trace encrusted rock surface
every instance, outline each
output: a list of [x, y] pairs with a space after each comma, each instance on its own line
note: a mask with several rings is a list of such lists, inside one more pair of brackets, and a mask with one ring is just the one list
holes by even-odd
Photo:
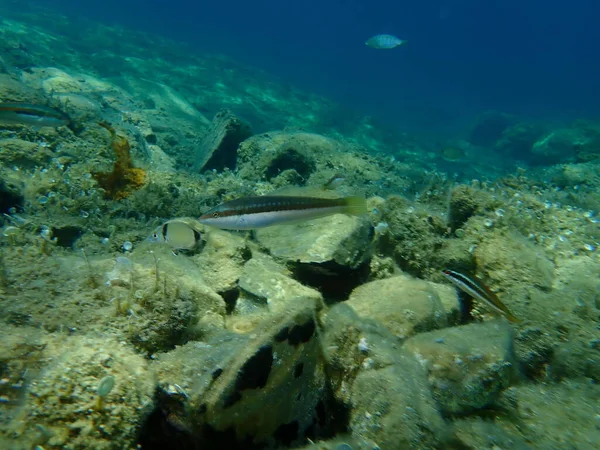
[[346, 303], [351, 306], [361, 317], [375, 319], [379, 321], [389, 329], [391, 333], [401, 339], [405, 339], [418, 333], [444, 327], [457, 315], [458, 307], [458, 301], [455, 290], [448, 286], [435, 284], [405, 276], [397, 276], [375, 281], [361, 285], [354, 290]]
[[516, 369], [514, 365], [513, 340], [512, 332], [508, 324], [503, 321], [481, 323], [443, 329], [420, 334], [408, 340], [405, 345], [405, 349], [417, 358], [425, 369], [435, 400], [445, 414], [465, 414], [491, 406], [505, 388], [509, 386]]

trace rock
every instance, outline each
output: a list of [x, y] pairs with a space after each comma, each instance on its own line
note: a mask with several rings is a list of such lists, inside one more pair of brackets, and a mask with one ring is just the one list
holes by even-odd
[[381, 322], [392, 334], [401, 339], [405, 339], [420, 332], [428, 331], [446, 326], [451, 315], [456, 315], [458, 310], [458, 302], [455, 290], [450, 286], [436, 284], [404, 276], [398, 276], [371, 282], [360, 286], [355, 289], [346, 303], [352, 307], [363, 318], [375, 319]]
[[325, 156], [337, 151], [340, 144], [336, 141], [316, 134], [302, 133], [271, 132], [251, 137], [240, 145], [237, 164], [240, 169], [240, 177], [255, 181], [266, 180], [270, 181], [288, 170], [294, 170], [303, 180], [303, 185], [316, 170], [316, 161], [319, 156]]
[[493, 111], [489, 111], [481, 115], [477, 120], [472, 130], [469, 140], [471, 143], [478, 146], [487, 147], [493, 146], [496, 141], [500, 139], [504, 131], [515, 122], [515, 118], [507, 114]]
[[[38, 445], [48, 449], [59, 448], [84, 449], [114, 449], [117, 441], [120, 448], [135, 448], [140, 426], [152, 408], [156, 380], [145, 359], [128, 346], [110, 338], [59, 335], [48, 339], [38, 351], [42, 360], [47, 362], [41, 370], [34, 370], [34, 366], [29, 367], [31, 380], [21, 402], [19, 421], [13, 425], [12, 437], [24, 445], [16, 447], [14, 440], [8, 448], [33, 448]], [[108, 376], [114, 377], [114, 386], [103, 399], [99, 400], [97, 392], [100, 380]]]
[[533, 145], [531, 152], [535, 161], [540, 164], [549, 165], [562, 162], [585, 162], [600, 157], [600, 129], [590, 126], [582, 126], [555, 130], [544, 136]]
[[467, 450], [484, 449], [495, 450], [508, 449], [531, 450], [538, 448], [560, 448], [551, 446], [545, 447], [540, 447], [536, 441], [534, 446], [529, 445], [527, 440], [515, 433], [513, 424], [502, 423], [502, 420], [485, 420], [478, 416], [455, 419], [452, 421], [454, 434], [453, 448], [458, 448]]
[[243, 120], [237, 117], [230, 110], [222, 110], [216, 114], [205, 136], [199, 146], [195, 157], [196, 169], [200, 171], [215, 170], [221, 171], [226, 167], [233, 170], [236, 166], [237, 151], [240, 143], [252, 135], [251, 126]]
[[[600, 441], [600, 431], [598, 411], [598, 403], [600, 399], [600, 387], [596, 384], [580, 379], [562, 383], [545, 383], [541, 384], [525, 383], [511, 388], [511, 395], [517, 399], [514, 412], [509, 417], [519, 417], [518, 426], [514, 425], [514, 419], [502, 419], [500, 425], [512, 430], [514, 426], [527, 442], [531, 443], [532, 448], [549, 449], [569, 448], [576, 449], [590, 449], [597, 448]], [[514, 439], [510, 446], [502, 448], [514, 448]]]
[[263, 258], [259, 259], [253, 258], [244, 265], [243, 271], [238, 283], [241, 290], [241, 294], [236, 303], [236, 310], [245, 309], [242, 303], [263, 304], [269, 312], [283, 312], [290, 308], [290, 303], [308, 299], [312, 303], [322, 303], [322, 296], [318, 291], [304, 286], [287, 275], [284, 269], [278, 266], [273, 262]]
[[459, 185], [453, 189], [450, 197], [448, 224], [452, 230], [456, 230], [466, 223], [469, 218], [476, 214], [476, 212], [482, 209], [488, 200], [483, 192], [468, 185]]
[[424, 369], [412, 355], [401, 348], [397, 338], [379, 323], [359, 318], [349, 305], [341, 303], [331, 308], [324, 318], [323, 345], [330, 370], [333, 396], [348, 408], [349, 412], [347, 427], [355, 439], [366, 439], [373, 442], [373, 448], [391, 449], [396, 448], [416, 449], [443, 448], [444, 424], [432, 398]]
[[378, 448], [387, 449], [399, 448], [408, 449], [441, 449], [439, 439], [442, 435], [443, 422], [428, 391], [423, 374], [416, 361], [400, 352], [397, 364], [382, 369], [360, 371], [352, 387], [352, 407], [349, 425], [353, 435], [365, 437], [375, 442]]
[[297, 280], [304, 284], [319, 288], [325, 297], [346, 298], [352, 289], [365, 279], [368, 272], [373, 228], [369, 221], [359, 217], [338, 214], [331, 216], [291, 225], [275, 226], [257, 230], [256, 237], [259, 243], [267, 249], [272, 256], [289, 264]]
[[546, 331], [538, 327], [528, 326], [518, 332], [515, 338], [515, 355], [520, 365], [520, 370], [528, 377], [534, 379], [539, 377], [546, 378], [546, 367], [550, 362], [554, 353], [556, 344], [552, 336]]
[[426, 370], [433, 395], [444, 414], [465, 414], [491, 406], [503, 389], [509, 386], [514, 370], [513, 366], [514, 356], [512, 352], [512, 331], [507, 323], [500, 321], [472, 324], [419, 334], [406, 341], [404, 348], [418, 359]]
[[315, 318], [317, 306], [314, 302], [306, 301], [296, 304], [283, 314], [271, 316], [249, 334], [223, 333], [206, 343], [190, 343], [158, 357], [157, 367], [163, 400], [160, 406], [168, 415], [170, 422], [186, 430], [200, 443], [208, 439], [212, 448], [231, 448], [232, 443], [258, 444], [279, 447], [285, 438], [287, 445], [301, 442], [306, 431], [316, 421], [317, 405], [326, 399], [324, 366]]
[[203, 250], [200, 254], [193, 257], [194, 261], [202, 268], [202, 275], [204, 282], [214, 290], [225, 297], [231, 296], [233, 292], [237, 295], [238, 288], [237, 284], [243, 270], [245, 263], [252, 257], [252, 253], [245, 239], [239, 235], [215, 229], [210, 229], [203, 235], [206, 240], [206, 244]]
[[536, 246], [530, 241], [514, 233], [495, 232], [489, 237], [482, 241], [476, 248], [474, 254], [477, 267], [485, 273], [489, 278], [495, 282], [503, 283], [503, 286], [515, 286], [522, 285], [535, 286], [547, 291], [551, 289], [554, 276], [554, 265], [541, 248]]
[[529, 160], [532, 147], [544, 132], [543, 128], [539, 125], [535, 124], [521, 123], [517, 123], [506, 128], [502, 133], [500, 137], [494, 144], [494, 150], [503, 155], [520, 160]]
[[105, 276], [108, 280], [109, 290], [117, 315], [128, 316], [126, 325], [131, 342], [139, 349], [149, 354], [170, 349], [185, 342], [189, 339], [204, 334], [204, 330], [211, 328], [210, 324], [201, 321], [208, 315], [214, 319], [215, 325], [223, 327], [223, 317], [226, 311], [224, 299], [206, 285], [202, 278], [202, 273], [191, 259], [174, 260], [174, 256], [168, 254], [169, 249], [155, 247], [154, 253], [157, 258], [158, 274], [157, 276], [154, 258], [147, 252], [139, 252], [130, 258], [119, 257], [116, 261], [96, 263], [96, 267], [102, 265], [106, 270]]
[[550, 168], [551, 178], [554, 183], [561, 188], [572, 187], [589, 183], [593, 184], [595, 179], [597, 176], [597, 168], [589, 163], [581, 163], [577, 164], [572, 164], [558, 165]]
[[16, 138], [14, 139], [4, 139], [0, 140], [0, 163], [10, 166], [18, 166], [21, 170], [34, 168], [40, 166], [44, 167], [48, 165], [52, 158], [55, 156], [50, 149], [35, 142], [31, 142]]
[[383, 215], [382, 220], [388, 224], [388, 232], [381, 234], [378, 247], [379, 251], [386, 255], [391, 254], [400, 268], [410, 274], [422, 278], [429, 277], [435, 272], [440, 272], [443, 268], [442, 263], [439, 259], [439, 250], [447, 240], [448, 225], [443, 218], [423, 208], [416, 208], [405, 199], [399, 196], [390, 196], [385, 203], [382, 211]]
[[17, 80], [16, 78], [8, 74], [0, 74], [0, 100], [7, 102], [45, 103], [43, 98], [38, 91]]

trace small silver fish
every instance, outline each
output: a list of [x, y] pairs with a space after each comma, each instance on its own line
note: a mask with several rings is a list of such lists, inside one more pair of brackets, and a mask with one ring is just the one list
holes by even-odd
[[487, 286], [470, 278], [463, 274], [452, 270], [444, 270], [443, 273], [446, 278], [462, 291], [480, 302], [496, 312], [502, 315], [512, 322], [517, 323], [521, 322], [521, 320], [512, 314], [508, 308], [500, 301], [496, 294], [491, 291]]
[[340, 213], [345, 214], [360, 215], [367, 212], [366, 201], [363, 197], [348, 197], [333, 199], [313, 197], [283, 196], [259, 196], [242, 198], [224, 203], [210, 210], [198, 219], [200, 223], [222, 229], [237, 230], [248, 230], [318, 218]]
[[195, 248], [201, 240], [201, 234], [199, 230], [201, 226], [197, 221], [187, 218], [179, 218], [170, 220], [159, 226], [148, 239], [149, 242], [158, 242], [168, 244], [176, 254], [178, 250], [190, 250]]
[[366, 41], [366, 45], [373, 48], [378, 49], [390, 49], [406, 44], [407, 41], [398, 38], [392, 35], [385, 34], [381, 34], [370, 38]]
[[62, 112], [46, 106], [24, 103], [0, 103], [0, 122], [5, 123], [27, 125], [37, 128], [48, 127], [60, 127], [69, 123], [69, 118]]

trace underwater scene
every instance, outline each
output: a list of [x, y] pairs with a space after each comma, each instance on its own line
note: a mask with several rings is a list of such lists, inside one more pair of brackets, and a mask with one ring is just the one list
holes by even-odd
[[589, 0], [568, 3], [462, 0], [361, 2], [357, 0], [222, 2], [107, 0], [103, 2], [0, 0], [0, 450], [84, 449], [202, 450], [600, 449], [600, 99], [599, 6]]

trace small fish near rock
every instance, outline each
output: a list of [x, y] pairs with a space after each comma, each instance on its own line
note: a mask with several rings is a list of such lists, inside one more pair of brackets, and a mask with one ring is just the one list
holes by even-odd
[[407, 41], [400, 39], [395, 36], [387, 34], [381, 34], [372, 37], [367, 40], [365, 44], [371, 48], [380, 49], [390, 49], [406, 44]]
[[487, 286], [461, 273], [450, 270], [444, 270], [443, 275], [454, 285], [463, 292], [470, 296], [497, 313], [503, 316], [512, 323], [520, 323], [521, 319], [512, 314], [511, 312]]
[[203, 226], [196, 220], [189, 218], [176, 218], [168, 221], [157, 227], [148, 239], [149, 242], [156, 242], [166, 244], [170, 246], [175, 254], [182, 250], [187, 251], [195, 249], [202, 240], [202, 234]]

